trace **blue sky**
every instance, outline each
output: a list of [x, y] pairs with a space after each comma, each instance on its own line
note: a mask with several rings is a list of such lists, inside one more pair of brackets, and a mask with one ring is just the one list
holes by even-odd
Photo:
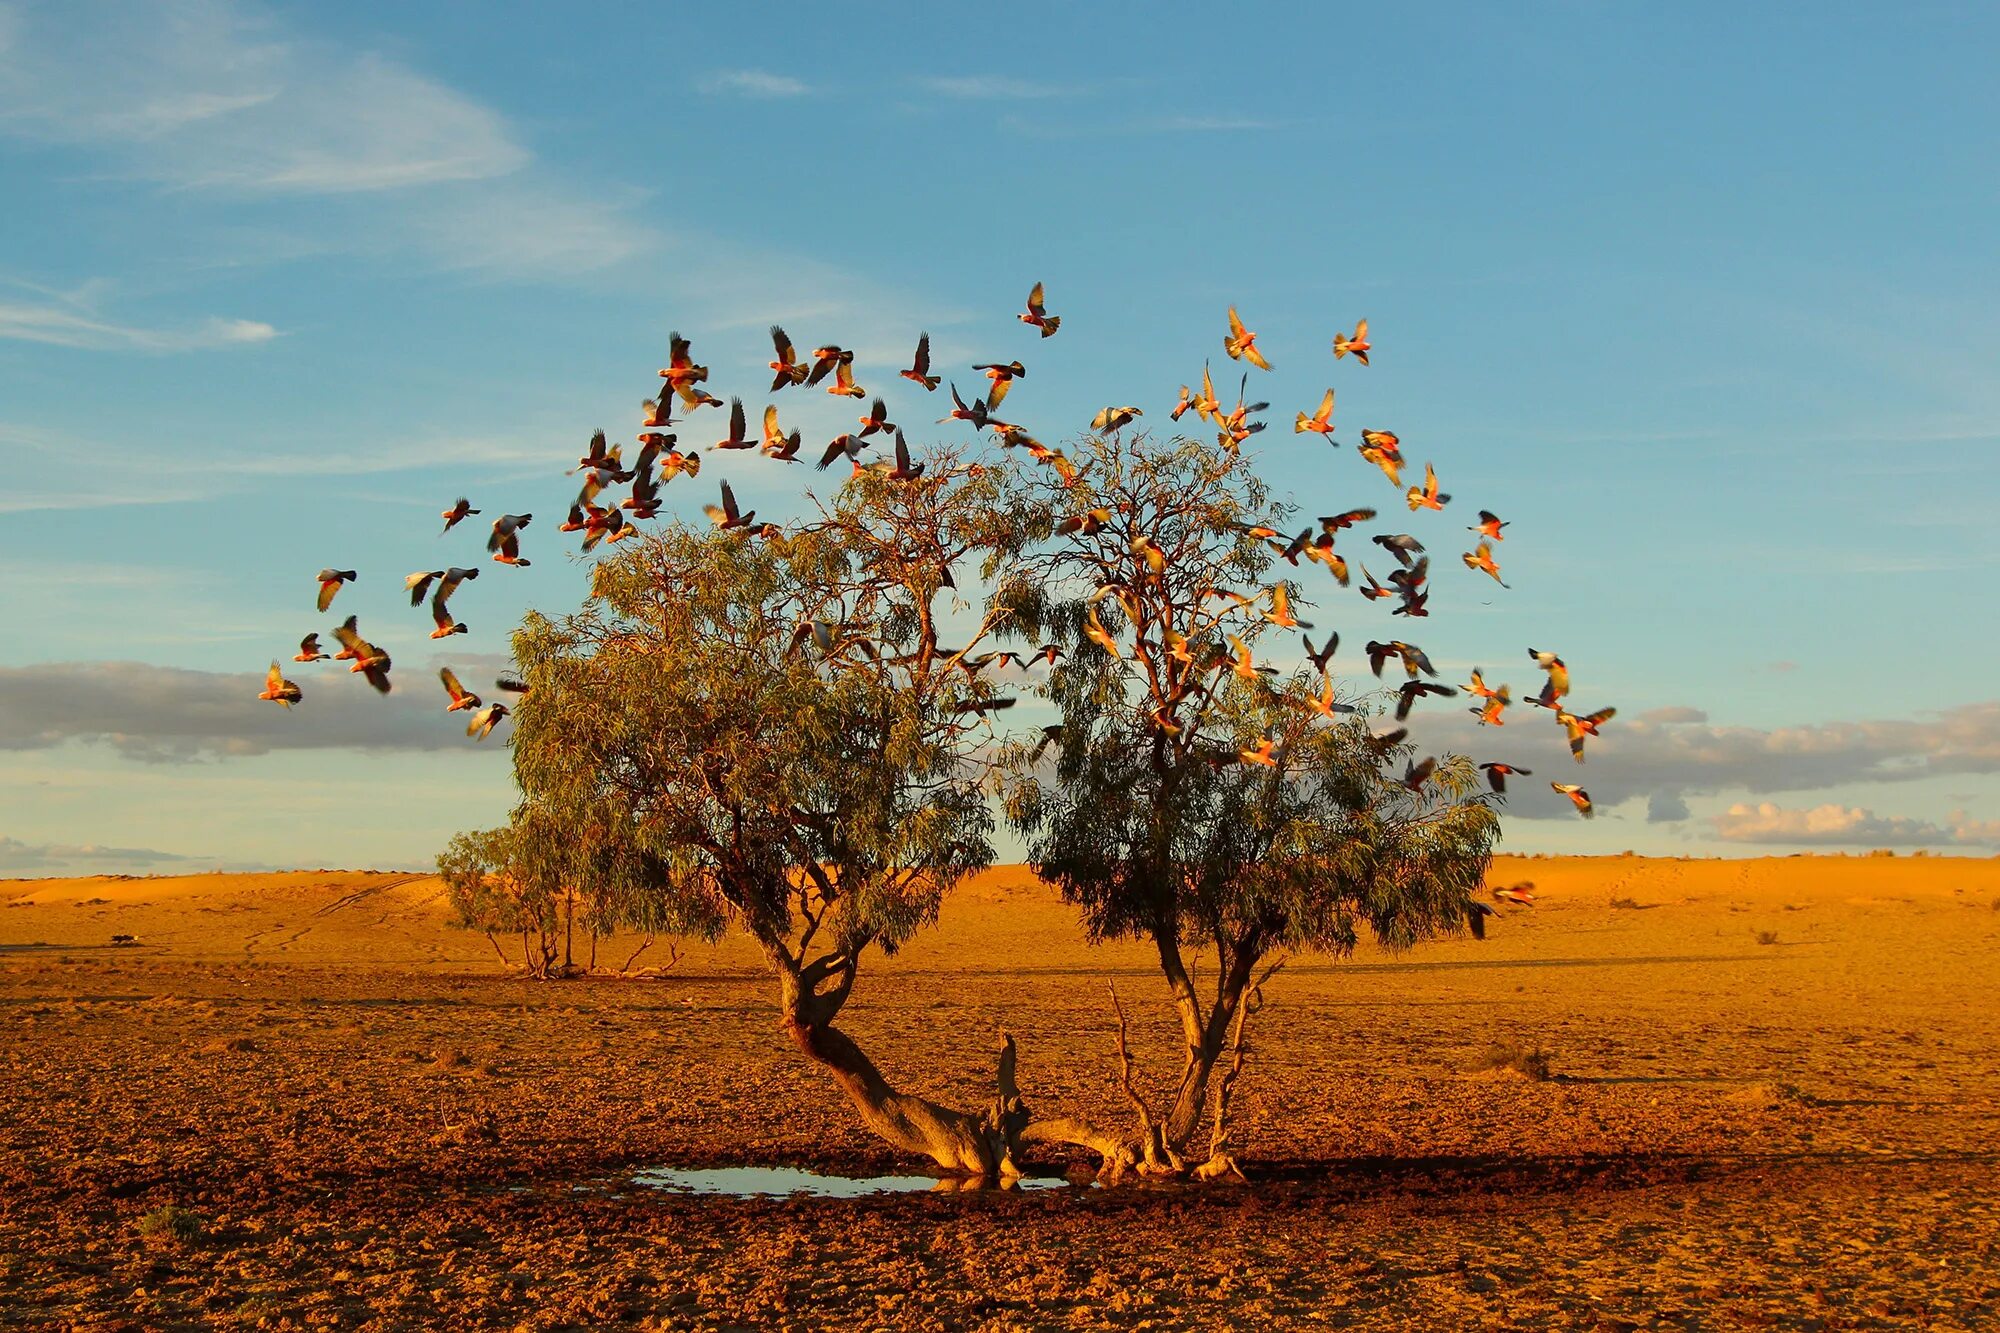
[[[1072, 434], [1108, 401], [1165, 413], [1240, 306], [1278, 368], [1258, 387], [1284, 419], [1334, 384], [1344, 445], [1364, 426], [1394, 428], [1462, 500], [1432, 525], [1440, 555], [1481, 504], [1510, 517], [1505, 594], [1469, 575], [1446, 582], [1419, 639], [1450, 675], [1476, 662], [1528, 692], [1527, 645], [1563, 651], [1585, 704], [1621, 708], [1582, 776], [1606, 808], [1590, 825], [1543, 801], [1517, 800], [1508, 848], [1721, 853], [1887, 845], [1990, 854], [2000, 845], [2000, 691], [1983, 669], [2000, 648], [1989, 588], [2000, 557], [2000, 253], [1993, 249], [1999, 17], [1989, 6], [1451, 5], [1416, 7], [1012, 6], [1002, 21], [911, 20], [905, 7], [661, 10], [653, 6], [0, 4], [0, 663], [0, 873], [192, 866], [422, 864], [453, 829], [499, 818], [511, 796], [503, 750], [466, 745], [419, 680], [434, 648], [399, 595], [401, 573], [479, 555], [475, 525], [440, 542], [433, 515], [463, 491], [489, 512], [534, 510], [530, 571], [491, 567], [453, 603], [475, 631], [442, 657], [484, 677], [523, 608], [573, 605], [585, 578], [552, 533], [570, 488], [561, 474], [597, 425], [629, 438], [672, 328], [692, 334], [721, 391], [763, 402], [764, 325], [856, 347], [863, 381], [912, 422], [941, 415], [892, 374], [923, 327], [947, 370], [1020, 355], [1032, 372], [1009, 403], [1046, 439]], [[302, 667], [310, 702], [289, 719], [243, 695], [250, 674], [314, 627], [311, 574], [329, 562], [364, 570], [339, 602], [396, 652], [403, 682], [386, 711]], [[1259, 437], [1271, 479], [1311, 507], [1395, 501], [1366, 465], [1281, 431]], [[1546, 725], [1476, 737], [1442, 719], [1437, 737], [1573, 778]], [[797, 475], [734, 460], [719, 472], [767, 511], [796, 505]], [[842, 428], [845, 402], [790, 393], [778, 402], [811, 439]], [[1398, 623], [1342, 593], [1321, 617], [1358, 643]], [[1046, 345], [1010, 318], [1037, 278], [1066, 327]], [[1332, 363], [1327, 339], [1368, 316], [1376, 364]]]

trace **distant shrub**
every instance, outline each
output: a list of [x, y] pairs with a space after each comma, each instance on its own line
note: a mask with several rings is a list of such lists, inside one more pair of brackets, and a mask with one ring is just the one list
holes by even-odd
[[1512, 1042], [1494, 1042], [1467, 1065], [1467, 1071], [1472, 1073], [1511, 1071], [1533, 1081], [1548, 1081], [1551, 1076], [1550, 1052], [1542, 1048], [1523, 1045]]
[[1991, 910], [2000, 914], [2000, 897], [1996, 897], [1990, 904]]
[[169, 1203], [144, 1215], [136, 1223], [138, 1232], [144, 1237], [180, 1244], [190, 1244], [200, 1239], [203, 1229], [202, 1219], [194, 1211]]
[[1638, 910], [1641, 906], [1635, 899], [1628, 897], [1613, 897], [1608, 905], [1613, 909], [1622, 910]]
[[1754, 933], [1756, 942], [1760, 945], [1775, 945], [1780, 942], [1778, 932], [1769, 930], [1759, 930]]
[[1870, 850], [1866, 855], [1873, 858], [1895, 858], [1896, 852], [1892, 849], [1880, 848]]

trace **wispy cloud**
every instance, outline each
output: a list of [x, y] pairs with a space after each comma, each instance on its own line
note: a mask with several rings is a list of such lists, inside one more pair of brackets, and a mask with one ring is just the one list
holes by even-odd
[[918, 88], [942, 96], [971, 100], [1035, 100], [1069, 95], [1079, 90], [1060, 85], [1028, 80], [1010, 76], [987, 74], [920, 76], [912, 80]]
[[278, 338], [278, 330], [270, 324], [255, 320], [213, 317], [190, 326], [178, 328], [152, 328], [110, 321], [93, 313], [64, 305], [0, 301], [0, 338], [76, 349], [169, 353], [252, 345]]
[[697, 85], [701, 92], [712, 94], [732, 94], [761, 98], [787, 98], [805, 95], [811, 91], [810, 87], [799, 79], [758, 69], [741, 69], [714, 72], [701, 79]]
[[221, 0], [193, 0], [173, 6], [139, 7], [83, 3], [37, 6], [16, 14], [10, 40], [0, 48], [0, 135], [93, 149], [104, 175], [238, 200], [312, 197], [350, 201], [317, 224], [346, 247], [416, 248], [447, 266], [525, 276], [595, 271], [633, 257], [654, 244], [653, 229], [616, 202], [574, 202], [588, 193], [548, 173], [497, 109], [405, 65], [369, 51], [296, 37], [262, 10]]

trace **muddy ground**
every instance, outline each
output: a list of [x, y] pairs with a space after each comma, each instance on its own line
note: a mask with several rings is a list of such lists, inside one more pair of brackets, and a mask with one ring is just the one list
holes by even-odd
[[[1239, 1134], [1256, 1183], [741, 1201], [671, 1195], [632, 1182], [646, 1166], [787, 1163], [857, 1173], [912, 1169], [863, 1136], [829, 1084], [781, 1041], [765, 980], [740, 945], [691, 947], [663, 976], [534, 984], [503, 975], [485, 938], [446, 926], [434, 880], [354, 873], [0, 882], [0, 1326], [43, 1328], [1388, 1328], [1997, 1328], [2000, 1317], [2000, 861], [1837, 858], [1718, 862], [1606, 858], [1499, 862], [1494, 882], [1536, 881], [1540, 908], [1508, 913], [1487, 941], [1292, 963], [1255, 1026]], [[900, 1083], [964, 1106], [984, 1103], [999, 1031], [1015, 1033], [1030, 1102], [1120, 1117], [1104, 981], [1114, 979], [1137, 1021], [1142, 1071], [1163, 1079], [1173, 1056], [1156, 977], [1137, 950], [1084, 948], [1060, 904], [1018, 871], [989, 875], [950, 906], [938, 932], [862, 977], [847, 1025]], [[1495, 1040], [1548, 1048], [1555, 1078], [1465, 1071]], [[1088, 1179], [1083, 1157], [1037, 1164]]]

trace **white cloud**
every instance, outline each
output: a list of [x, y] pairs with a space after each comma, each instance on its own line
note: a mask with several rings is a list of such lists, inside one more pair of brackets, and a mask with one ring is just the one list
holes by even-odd
[[759, 98], [784, 98], [804, 95], [811, 91], [808, 85], [795, 78], [756, 69], [717, 71], [701, 79], [698, 86], [705, 93], [732, 93]]
[[1710, 820], [1718, 837], [1731, 842], [1772, 844], [1870, 846], [2000, 845], [2000, 820], [1972, 821], [1961, 811], [1954, 811], [1943, 824], [1921, 818], [1878, 815], [1866, 809], [1829, 803], [1809, 808], [1787, 808], [1768, 801], [1756, 804], [1736, 803]]
[[64, 304], [0, 301], [0, 338], [85, 350], [104, 350], [167, 353], [256, 344], [276, 338], [279, 331], [268, 323], [243, 319], [212, 318], [184, 328], [151, 328], [109, 321], [88, 310]]

